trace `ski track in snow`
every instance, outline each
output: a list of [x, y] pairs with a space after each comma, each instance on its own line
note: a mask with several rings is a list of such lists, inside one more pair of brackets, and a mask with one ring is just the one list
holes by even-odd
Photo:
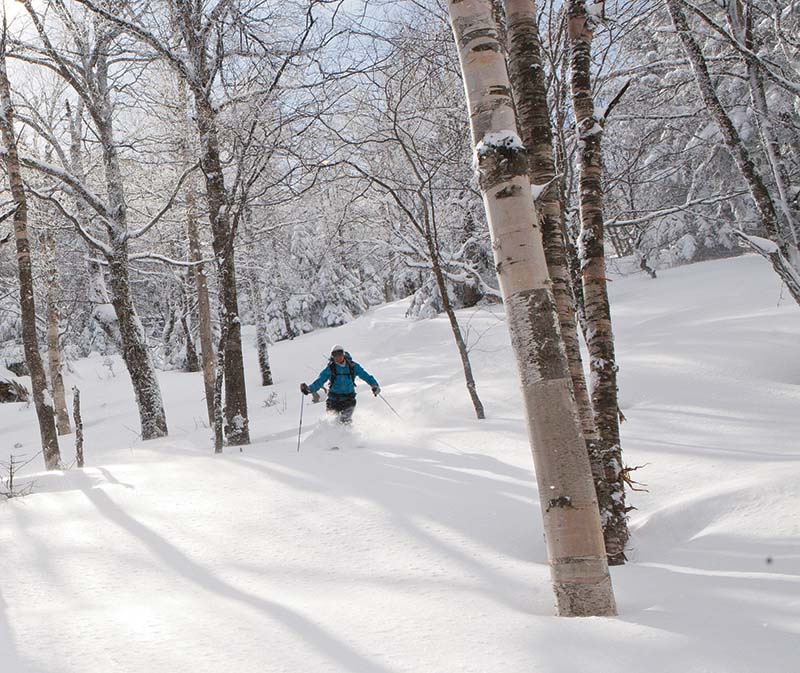
[[[800, 310], [787, 298], [778, 306], [779, 282], [762, 259], [752, 255], [660, 272], [658, 280], [633, 275], [610, 285], [620, 370], [624, 458], [649, 491], [628, 493], [632, 505], [630, 563], [611, 570], [620, 611], [619, 618], [555, 619], [534, 477], [505, 323], [500, 308], [460, 311], [463, 324], [470, 323], [475, 375], [488, 419], [475, 421], [446, 318], [415, 322], [404, 319], [405, 301], [377, 308], [348, 325], [279, 343], [270, 352], [276, 386], [260, 388], [252, 332], [244, 331], [253, 445], [214, 456], [210, 430], [204, 427], [201, 374], [160, 372], [171, 437], [141, 443], [131, 386], [119, 360], [111, 373], [99, 356], [76, 362], [64, 383], [81, 387], [87, 468], [44, 474], [39, 456], [21, 480], [33, 483], [34, 494], [0, 504], [0, 673], [270, 673], [287, 672], [412, 673], [606, 673], [614, 669], [660, 673], [790, 673], [800, 670], [800, 358]], [[341, 342], [378, 380], [400, 419], [362, 384], [352, 432], [326, 421], [323, 404], [306, 403], [300, 452], [297, 443], [301, 381], [313, 381], [332, 342]], [[38, 437], [33, 406], [0, 404], [0, 458], [36, 454]], [[62, 456], [72, 453], [73, 436], [61, 437]], [[261, 405], [271, 391], [278, 392], [278, 405]]]

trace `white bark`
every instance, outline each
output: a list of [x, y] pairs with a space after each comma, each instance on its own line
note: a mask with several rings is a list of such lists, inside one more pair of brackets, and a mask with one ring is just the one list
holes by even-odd
[[448, 8], [463, 72], [481, 190], [492, 236], [494, 256], [519, 372], [544, 521], [546, 541], [558, 612], [565, 616], [614, 614], [616, 610], [608, 568], [594, 487], [576, 408], [542, 244], [530, 190], [525, 151], [516, 134], [517, 126], [505, 61], [490, 0], [449, 0]]

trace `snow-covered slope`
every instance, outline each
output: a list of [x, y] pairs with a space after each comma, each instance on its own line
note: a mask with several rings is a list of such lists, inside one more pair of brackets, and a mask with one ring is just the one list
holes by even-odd
[[[554, 619], [535, 486], [507, 336], [500, 309], [462, 311], [488, 420], [474, 420], [446, 319], [410, 323], [403, 317], [404, 303], [382, 306], [349, 325], [278, 344], [271, 350], [276, 386], [259, 388], [254, 353], [247, 350], [253, 445], [213, 456], [199, 374], [161, 374], [171, 437], [141, 443], [130, 385], [119, 361], [110, 371], [100, 357], [78, 362], [66, 381], [82, 388], [88, 468], [53, 474], [32, 474], [35, 494], [0, 504], [0, 670], [4, 673], [215, 672], [486, 673], [647, 671], [651, 673], [792, 673], [800, 666], [800, 312], [788, 299], [779, 304], [779, 284], [761, 259], [749, 256], [662, 272], [658, 281], [637, 277], [616, 280], [611, 288], [620, 362], [624, 454], [649, 492], [633, 493], [631, 563], [612, 572], [620, 610], [618, 619]], [[401, 419], [362, 386], [354, 436], [340, 437], [324, 422], [322, 405], [306, 403], [300, 452], [297, 443], [301, 381], [315, 378], [333, 342], [343, 343], [378, 380]], [[0, 404], [0, 458], [37, 452], [34, 409]], [[61, 439], [63, 455], [71, 453], [72, 436]], [[274, 390], [278, 404], [263, 405]], [[42, 468], [38, 457], [27, 472]]]

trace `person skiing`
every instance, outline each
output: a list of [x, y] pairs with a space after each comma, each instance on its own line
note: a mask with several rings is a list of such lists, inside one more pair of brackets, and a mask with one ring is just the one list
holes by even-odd
[[329, 381], [328, 395], [326, 401], [326, 409], [329, 414], [337, 414], [339, 423], [350, 425], [356, 404], [355, 377], [357, 376], [367, 383], [376, 397], [380, 394], [380, 388], [376, 379], [362, 368], [359, 364], [353, 361], [349, 353], [345, 351], [344, 347], [337, 344], [332, 347], [328, 363], [316, 379], [310, 386], [305, 383], [300, 384], [300, 389], [303, 395], [311, 394], [314, 402], [319, 402], [318, 390]]

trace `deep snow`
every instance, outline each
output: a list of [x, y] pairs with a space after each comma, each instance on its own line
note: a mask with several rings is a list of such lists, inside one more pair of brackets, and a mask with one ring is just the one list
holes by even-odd
[[[661, 272], [657, 281], [638, 276], [614, 280], [611, 289], [621, 377], [624, 458], [649, 491], [632, 493], [630, 564], [612, 570], [620, 617], [561, 620], [553, 615], [536, 489], [504, 320], [499, 308], [461, 311], [488, 420], [474, 421], [446, 318], [415, 322], [404, 318], [405, 301], [380, 307], [348, 325], [277, 344], [270, 350], [276, 386], [260, 388], [252, 343], [246, 359], [253, 445], [214, 457], [199, 374], [161, 373], [170, 438], [141, 443], [131, 387], [119, 360], [111, 372], [99, 356], [80, 361], [66, 379], [82, 389], [88, 468], [45, 474], [39, 456], [27, 470], [35, 494], [0, 504], [0, 672], [5, 673], [214, 672], [527, 673], [641, 671], [652, 673], [791, 673], [800, 670], [800, 363], [800, 311], [788, 298], [779, 303], [779, 283], [761, 258], [748, 256]], [[354, 433], [340, 438], [324, 420], [324, 409], [305, 400], [303, 443], [297, 453], [298, 383], [315, 378], [332, 343], [341, 341], [379, 381], [402, 421], [361, 385]], [[0, 404], [0, 458], [37, 452], [37, 433], [33, 407]], [[61, 441], [64, 456], [72, 453], [72, 435]], [[273, 390], [279, 404], [262, 406]]]

